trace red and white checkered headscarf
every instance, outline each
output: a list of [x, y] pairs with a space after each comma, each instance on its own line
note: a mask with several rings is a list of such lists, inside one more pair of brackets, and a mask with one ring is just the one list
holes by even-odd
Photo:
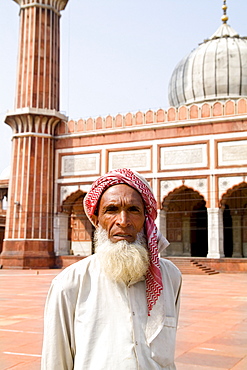
[[154, 222], [157, 216], [157, 203], [154, 197], [153, 193], [146, 180], [136, 172], [129, 169], [116, 169], [118, 170], [113, 170], [97, 179], [92, 185], [91, 189], [84, 198], [84, 205], [85, 211], [90, 221], [94, 224], [92, 218], [98, 206], [98, 203], [102, 195], [109, 187], [120, 184], [127, 184], [139, 192], [142, 197], [145, 207], [145, 230], [150, 258], [150, 265], [146, 275], [146, 288], [148, 312], [149, 315], [163, 288], [162, 279], [158, 254], [158, 243], [157, 228]]

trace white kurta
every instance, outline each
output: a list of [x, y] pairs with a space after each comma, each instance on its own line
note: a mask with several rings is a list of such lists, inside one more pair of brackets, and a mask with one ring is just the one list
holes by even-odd
[[96, 254], [89, 257], [68, 267], [53, 280], [47, 299], [45, 311], [45, 322], [42, 361], [42, 370], [142, 370], [175, 369], [174, 360], [175, 343], [181, 281], [181, 275], [179, 271], [170, 261], [161, 259], [161, 269], [164, 289], [149, 318], [147, 314], [147, 306], [145, 281], [141, 281], [128, 287], [123, 283], [116, 283], [110, 280], [102, 271]]

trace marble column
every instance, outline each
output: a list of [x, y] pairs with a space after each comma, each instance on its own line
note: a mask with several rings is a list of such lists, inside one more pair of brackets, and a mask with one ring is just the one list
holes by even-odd
[[55, 255], [58, 256], [65, 255], [69, 255], [70, 253], [70, 247], [71, 241], [68, 240], [68, 224], [70, 215], [68, 213], [64, 212], [59, 213], [55, 215], [54, 220], [54, 247]]
[[242, 230], [241, 226], [242, 216], [239, 214], [231, 214], [232, 218], [232, 223], [233, 241], [233, 252], [232, 257], [237, 258], [241, 258], [242, 256]]
[[191, 239], [190, 234], [190, 217], [188, 216], [183, 216], [182, 219], [182, 224], [183, 242], [183, 256], [191, 256]]
[[224, 257], [223, 236], [223, 210], [220, 208], [209, 208], [207, 209], [208, 219], [208, 253], [207, 257], [210, 258], [220, 258]]
[[247, 215], [246, 210], [243, 216], [242, 226], [243, 228], [243, 257], [247, 257]]

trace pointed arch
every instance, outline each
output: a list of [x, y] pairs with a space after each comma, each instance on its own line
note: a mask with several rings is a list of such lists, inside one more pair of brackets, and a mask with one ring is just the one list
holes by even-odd
[[78, 189], [78, 190], [74, 192], [67, 196], [65, 200], [62, 203], [62, 211], [67, 213], [71, 213], [71, 208], [75, 202], [77, 202], [80, 198], [82, 202], [84, 197], [85, 197], [86, 193], [85, 194], [82, 190]]
[[163, 200], [162, 207], [166, 214], [166, 234], [170, 244], [167, 250], [168, 255], [176, 255], [191, 256], [206, 257], [208, 250], [208, 246], [207, 215], [206, 202], [203, 196], [197, 191], [192, 188], [183, 185], [171, 191]]
[[220, 202], [220, 206], [224, 208], [227, 203], [231, 205], [233, 209], [237, 210], [241, 210], [241, 208], [245, 208], [247, 203], [247, 184], [246, 182], [242, 182], [238, 184], [229, 189], [223, 194], [221, 199]]
[[187, 211], [197, 204], [199, 200], [200, 201], [207, 203], [206, 202], [204, 198], [198, 191], [193, 189], [193, 188], [183, 185], [179, 187], [168, 193], [168, 194], [164, 199], [162, 203], [162, 208], [166, 210], [167, 209], [171, 209], [172, 207], [176, 207], [176, 205], [179, 201], [180, 205], [179, 208], [182, 210]]
[[223, 219], [224, 241], [224, 253], [226, 257], [237, 257], [235, 258], [247, 257], [247, 183], [244, 181], [228, 189], [222, 196], [220, 202], [220, 206], [223, 210]]
[[84, 256], [87, 256], [93, 253], [93, 246], [92, 242], [94, 229], [91, 223], [87, 217], [84, 210], [83, 204], [83, 200], [86, 194], [86, 193], [79, 189], [78, 190], [69, 195], [65, 199], [62, 204], [62, 213], [67, 214], [67, 238], [69, 246], [70, 252], [72, 254]]

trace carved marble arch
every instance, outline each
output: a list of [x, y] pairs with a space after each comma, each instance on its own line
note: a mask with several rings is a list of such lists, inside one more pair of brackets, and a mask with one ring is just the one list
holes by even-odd
[[87, 217], [84, 210], [83, 204], [83, 200], [86, 194], [80, 190], [77, 191], [68, 196], [63, 202], [62, 207], [62, 211], [68, 215], [68, 224], [67, 239], [71, 245], [71, 249], [73, 254], [86, 256], [92, 253], [92, 245], [93, 233], [94, 229], [91, 223]]
[[194, 208], [202, 205], [206, 206], [206, 202], [203, 196], [197, 191], [184, 185], [183, 185], [179, 187], [170, 192], [164, 199], [162, 203], [162, 209], [166, 211], [166, 212], [178, 210], [181, 212], [192, 212]]
[[235, 258], [247, 257], [247, 182], [242, 182], [226, 191], [223, 195], [220, 201], [220, 206], [223, 210], [223, 215], [224, 251], [225, 257], [237, 257]]
[[[63, 201], [62, 206], [62, 212], [65, 212], [69, 214], [72, 212], [72, 207], [73, 209], [74, 205], [77, 205], [76, 208], [81, 208], [81, 209], [84, 213], [83, 206], [83, 200], [86, 194], [87, 193], [85, 193], [79, 189], [75, 192], [67, 196], [65, 200]], [[80, 205], [81, 203], [81, 207]]]
[[206, 257], [208, 250], [207, 213], [205, 198], [197, 191], [192, 188], [183, 185], [175, 189], [165, 197], [162, 203], [162, 208], [165, 212], [166, 225], [165, 226], [167, 239], [169, 239], [170, 245], [167, 249], [167, 254], [177, 256], [191, 256]]
[[223, 195], [220, 201], [220, 207], [224, 209], [227, 207], [228, 208], [233, 212], [236, 214], [246, 212], [247, 206], [247, 184], [246, 182], [242, 182], [239, 184], [234, 186], [226, 191]]

